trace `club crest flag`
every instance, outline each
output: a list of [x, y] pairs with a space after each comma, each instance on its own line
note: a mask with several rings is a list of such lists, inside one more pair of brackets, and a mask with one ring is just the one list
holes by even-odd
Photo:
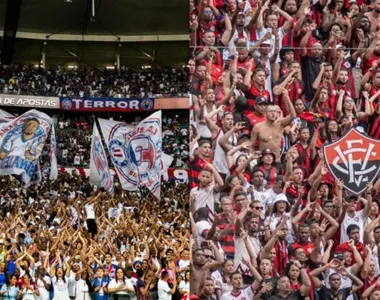
[[0, 175], [19, 175], [21, 180], [26, 185], [32, 182], [38, 182], [40, 179], [40, 173], [39, 158], [52, 125], [52, 119], [44, 113], [35, 110], [31, 110], [5, 124], [1, 124], [0, 131]]
[[56, 138], [54, 125], [53, 123], [51, 131], [50, 144], [50, 155], [51, 159], [50, 170], [49, 180], [56, 180], [58, 177], [57, 155], [57, 153]]
[[109, 151], [111, 159], [114, 165], [123, 189], [133, 191], [138, 190], [139, 186], [144, 185], [158, 198], [160, 197], [160, 191], [161, 171], [164, 167], [161, 160], [162, 137], [161, 132], [161, 111], [158, 111], [142, 121], [136, 126], [131, 126], [125, 123], [99, 119], [99, 123]]
[[364, 192], [368, 183], [374, 181], [377, 177], [380, 171], [380, 140], [374, 139], [365, 135], [356, 129], [352, 127], [347, 133], [338, 140], [330, 144], [324, 146], [324, 155], [326, 163], [330, 171], [335, 178], [343, 181], [344, 187], [352, 193], [358, 195]]
[[96, 123], [95, 123], [93, 128], [93, 132], [91, 148], [90, 173], [90, 183], [98, 186], [103, 188], [110, 193], [114, 193], [113, 177], [110, 172], [110, 171], [106, 155], [101, 138]]

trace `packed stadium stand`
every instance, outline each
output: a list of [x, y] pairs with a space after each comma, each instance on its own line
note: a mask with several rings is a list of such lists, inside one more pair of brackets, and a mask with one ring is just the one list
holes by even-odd
[[380, 147], [380, 1], [298, 0], [202, 0], [190, 2], [191, 79], [190, 177], [190, 206], [192, 220], [191, 291], [193, 299], [321, 299], [380, 299], [379, 236], [380, 170], [378, 151]]
[[[184, 1], [80, 0], [10, 0], [0, 2], [1, 58], [0, 75], [0, 175], [0, 273], [0, 299], [72, 299], [84, 300], [131, 299], [187, 299], [189, 295], [189, 202], [187, 161], [189, 153], [188, 133], [188, 32], [187, 25], [188, 3]], [[146, 187], [140, 185], [135, 191], [125, 190], [106, 149], [106, 159], [113, 175], [112, 191], [91, 183], [89, 168], [94, 124], [100, 126], [99, 119], [118, 121], [134, 127], [157, 110], [162, 110], [162, 152], [171, 156], [174, 160], [163, 172], [159, 199]], [[41, 176], [26, 185], [21, 174], [4, 175], [3, 170], [12, 163], [21, 169], [26, 166], [9, 158], [9, 148], [19, 142], [25, 146], [25, 159], [35, 160], [36, 130], [44, 123], [42, 119], [28, 118], [19, 133], [16, 128], [13, 134], [20, 134], [20, 139], [13, 138], [8, 132], [13, 121], [32, 109], [52, 120], [57, 150], [58, 176], [51, 180], [52, 163], [51, 132], [38, 159]]]

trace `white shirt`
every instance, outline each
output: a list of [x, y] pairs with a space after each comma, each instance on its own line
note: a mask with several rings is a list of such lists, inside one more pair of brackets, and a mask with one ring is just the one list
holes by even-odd
[[253, 298], [254, 294], [254, 293], [251, 286], [249, 286], [249, 287], [245, 289], [240, 291], [238, 294], [234, 294], [232, 291], [223, 295], [222, 294], [221, 300], [249, 300]]
[[200, 208], [205, 207], [208, 209], [209, 215], [209, 220], [213, 222], [214, 216], [214, 200], [216, 192], [214, 190], [214, 185], [210, 185], [204, 188], [197, 187], [193, 188], [190, 192], [190, 199], [195, 196], [195, 210], [197, 210]]
[[364, 227], [365, 218], [363, 214], [363, 210], [359, 210], [361, 211], [356, 211], [353, 217], [352, 218], [346, 213], [344, 218], [341, 224], [341, 235], [340, 244], [341, 244], [348, 241], [349, 239], [347, 233], [347, 227], [352, 224], [356, 224], [359, 228], [359, 230], [360, 236], [359, 241], [363, 243]]
[[25, 287], [22, 291], [22, 300], [33, 300], [37, 299], [35, 297], [34, 291], [35, 289], [32, 290], [28, 289]]
[[188, 294], [186, 295], [190, 295], [190, 282], [185, 282], [185, 280], [182, 280], [180, 283], [178, 288], [186, 293]]
[[205, 239], [203, 236], [203, 234], [210, 230], [212, 226], [211, 225], [208, 221], [199, 221], [196, 223], [197, 237], [197, 241], [198, 247], [201, 247], [201, 243], [206, 240]]
[[95, 219], [95, 211], [94, 204], [87, 204], [86, 203], [85, 208], [87, 219]]
[[[132, 277], [130, 278], [126, 278], [126, 283], [133, 287], [136, 287], [137, 279]], [[136, 292], [127, 292], [127, 293], [129, 296], [131, 300], [137, 300], [137, 297]]]
[[63, 279], [56, 280], [58, 279], [54, 276], [52, 279], [52, 280], [54, 287], [54, 296], [53, 300], [70, 300], [68, 290], [68, 281], [69, 279], [66, 275], [65, 277], [65, 281], [61, 280]]
[[158, 299], [161, 300], [171, 300], [172, 298], [171, 292], [170, 294], [171, 289], [168, 284], [168, 283], [160, 279], [159, 278], [158, 285]]
[[[124, 282], [126, 283], [122, 282], [117, 282], [116, 279], [112, 279], [109, 284], [108, 287], [109, 288], [115, 288], [120, 286], [124, 286], [125, 285], [131, 287], [130, 283], [126, 281]], [[114, 293], [116, 294], [123, 295], [127, 295], [128, 293], [128, 291], [118, 291]]]
[[[45, 287], [43, 281], [40, 279], [38, 279], [36, 283], [37, 286], [40, 293], [40, 297], [35, 297], [40, 300], [49, 300], [49, 291], [45, 289]], [[47, 284], [51, 284], [51, 280], [49, 276], [45, 275], [43, 279]]]
[[89, 295], [89, 288], [85, 280], [81, 279], [79, 279], [76, 283], [76, 300], [89, 300], [91, 299]]
[[74, 165], [80, 165], [80, 156], [76, 155], [74, 158]]
[[74, 297], [76, 296], [76, 278], [75, 280], [76, 275], [71, 269], [68, 282], [68, 286], [69, 296]]

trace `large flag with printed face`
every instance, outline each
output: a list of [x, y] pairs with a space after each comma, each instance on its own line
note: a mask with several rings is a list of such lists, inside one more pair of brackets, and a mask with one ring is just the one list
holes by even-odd
[[105, 151], [103, 145], [96, 123], [94, 123], [93, 133], [92, 140], [91, 148], [90, 171], [90, 183], [98, 186], [103, 188], [110, 193], [114, 193], [113, 177], [110, 172]]
[[1, 124], [0, 129], [0, 175], [19, 175], [21, 180], [26, 184], [40, 181], [40, 173], [39, 158], [52, 125], [52, 119], [47, 115], [36, 110], [31, 110], [5, 124]]
[[54, 124], [53, 123], [51, 131], [50, 144], [50, 155], [51, 159], [50, 168], [50, 173], [49, 180], [56, 180], [58, 176], [57, 156], [57, 151], [56, 140]]
[[161, 111], [158, 111], [142, 121], [136, 126], [131, 126], [125, 123], [99, 119], [99, 123], [109, 151], [111, 159], [115, 167], [115, 170], [124, 189], [134, 191], [138, 190], [139, 186], [144, 185], [158, 198], [160, 197], [160, 187], [161, 173], [164, 167], [162, 160], [161, 150], [162, 146], [161, 121]]

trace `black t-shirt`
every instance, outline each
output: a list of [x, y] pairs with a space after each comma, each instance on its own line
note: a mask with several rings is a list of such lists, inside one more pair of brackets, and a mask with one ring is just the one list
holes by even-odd
[[[302, 294], [298, 291], [292, 291], [292, 292], [285, 297], [284, 297], [277, 295], [273, 295], [273, 296], [268, 299], [270, 300], [301, 300], [305, 299], [305, 296], [301, 295]], [[322, 299], [324, 299], [323, 297]]]
[[[270, 284], [271, 284], [272, 288], [268, 291], [262, 295], [260, 299], [264, 300], [268, 300], [276, 293], [277, 283], [277, 278], [271, 278], [267, 279], [263, 279], [263, 283]], [[262, 288], [260, 287], [258, 290], [259, 290]]]
[[315, 94], [315, 91], [312, 89], [312, 85], [319, 73], [320, 69], [320, 64], [323, 63], [321, 59], [317, 60], [314, 58], [307, 55], [305, 57], [301, 57], [302, 67], [302, 74], [305, 90], [305, 97], [308, 103], [312, 101]]
[[265, 238], [265, 219], [260, 217], [259, 226], [258, 231], [254, 233], [254, 237], [258, 239], [263, 247], [264, 247], [266, 243]]
[[347, 299], [348, 296], [351, 295], [352, 288], [344, 288], [339, 290], [337, 294], [333, 294], [333, 292], [328, 288], [322, 285], [320, 289], [318, 290], [317, 291], [320, 299], [327, 300], [343, 300]]

